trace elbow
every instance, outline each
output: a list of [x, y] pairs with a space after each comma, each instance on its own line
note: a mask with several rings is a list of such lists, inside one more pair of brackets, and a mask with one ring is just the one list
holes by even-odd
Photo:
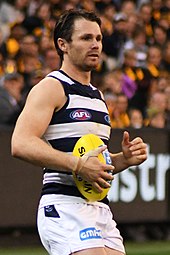
[[12, 157], [17, 157], [15, 158], [19, 157], [19, 151], [16, 146], [12, 145], [11, 148], [11, 153]]
[[22, 150], [23, 152], [22, 148], [24, 148], [19, 141], [18, 141], [14, 138], [12, 138], [11, 143], [11, 153], [12, 157], [21, 158], [22, 158]]

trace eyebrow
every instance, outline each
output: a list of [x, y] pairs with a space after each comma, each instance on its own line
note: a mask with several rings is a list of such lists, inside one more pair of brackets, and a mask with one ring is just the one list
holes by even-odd
[[[89, 36], [90, 37], [94, 35], [90, 33], [85, 33], [81, 35], [80, 36], [80, 37]], [[100, 37], [102, 39], [103, 38], [102, 34], [98, 34], [94, 37]]]

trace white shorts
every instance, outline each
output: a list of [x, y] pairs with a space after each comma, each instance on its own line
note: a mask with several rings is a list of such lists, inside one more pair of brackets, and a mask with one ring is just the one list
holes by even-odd
[[50, 255], [68, 255], [74, 252], [85, 249], [89, 248], [100, 247], [104, 247], [106, 246], [119, 251], [125, 253], [123, 242], [122, 238], [119, 231], [116, 227], [116, 223], [112, 218], [112, 214], [109, 207], [103, 203], [97, 202], [91, 203], [81, 198], [59, 195], [45, 195], [41, 198], [38, 213], [38, 219], [37, 219], [39, 235], [44, 246]]

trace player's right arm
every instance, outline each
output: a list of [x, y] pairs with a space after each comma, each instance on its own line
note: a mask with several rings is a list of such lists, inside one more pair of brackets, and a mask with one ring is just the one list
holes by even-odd
[[76, 162], [75, 157], [54, 149], [45, 142], [42, 138], [48, 126], [54, 111], [59, 109], [63, 106], [66, 101], [66, 97], [62, 85], [58, 81], [52, 78], [46, 78], [35, 86], [33, 88], [29, 94], [24, 108], [17, 121], [12, 137], [12, 143], [11, 147], [13, 156], [17, 157], [36, 165], [43, 167], [48, 167], [54, 169], [58, 167], [70, 171], [75, 168]]
[[[55, 149], [50, 146], [45, 142], [42, 138], [50, 122], [52, 116], [55, 110], [59, 110], [63, 106], [67, 100], [62, 86], [59, 81], [52, 78], [46, 78], [39, 83], [40, 84], [35, 85], [29, 94], [24, 108], [17, 121], [12, 137], [11, 146], [12, 154], [13, 156], [24, 160], [33, 164], [41, 167], [45, 167], [53, 169], [59, 169], [70, 172], [77, 168], [79, 159], [77, 157]], [[106, 180], [110, 178], [110, 175], [105, 171], [110, 170], [110, 167], [112, 166], [101, 164], [97, 158], [91, 157], [83, 166], [81, 170], [83, 177], [87, 180], [91, 182], [98, 191], [101, 191], [100, 185], [108, 187]]]

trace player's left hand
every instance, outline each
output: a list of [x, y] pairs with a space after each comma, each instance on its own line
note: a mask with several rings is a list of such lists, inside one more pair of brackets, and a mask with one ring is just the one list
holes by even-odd
[[138, 165], [140, 164], [147, 159], [147, 145], [143, 142], [142, 138], [138, 137], [134, 138], [131, 142], [130, 139], [130, 137], [128, 132], [126, 131], [124, 131], [122, 142], [122, 149], [124, 157], [126, 160], [128, 165], [130, 166], [134, 165]]

